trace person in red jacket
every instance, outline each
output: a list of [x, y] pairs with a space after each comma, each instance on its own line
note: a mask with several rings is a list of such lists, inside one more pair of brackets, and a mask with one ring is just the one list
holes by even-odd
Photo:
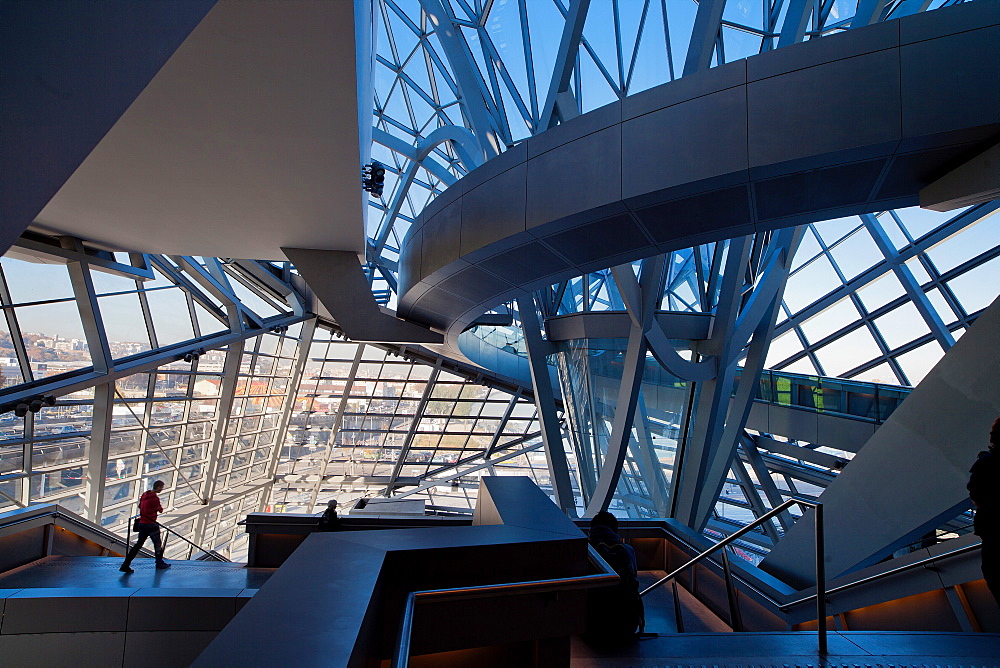
[[123, 573], [132, 573], [135, 571], [130, 567], [131, 561], [135, 558], [145, 541], [147, 537], [151, 538], [154, 546], [157, 569], [165, 569], [171, 566], [163, 560], [163, 550], [157, 518], [158, 514], [163, 511], [158, 495], [165, 485], [163, 481], [156, 480], [151, 489], [143, 493], [139, 501], [140, 516], [136, 526], [138, 534], [136, 542], [128, 553], [124, 562], [120, 569]]

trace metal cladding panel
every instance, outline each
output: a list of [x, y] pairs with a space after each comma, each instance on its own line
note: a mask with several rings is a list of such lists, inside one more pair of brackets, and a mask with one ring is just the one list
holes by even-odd
[[876, 201], [914, 195], [922, 188], [948, 173], [951, 169], [963, 163], [981, 150], [981, 144], [950, 146], [939, 149], [897, 156], [893, 161], [877, 192]]
[[[691, 182], [748, 169], [747, 125], [733, 120], [746, 117], [747, 107], [746, 90], [742, 87], [736, 87], [704, 96], [683, 104], [671, 106], [622, 123], [622, 197], [627, 198]], [[675, 128], [684, 128], [684, 132], [677, 132]]]
[[570, 269], [571, 265], [547, 247], [536, 241], [532, 243], [526, 244], [479, 262], [477, 266], [511, 283], [527, 282], [534, 281], [543, 277]]
[[406, 251], [400, 253], [398, 265], [398, 279], [400, 295], [409, 294], [420, 281], [422, 277], [420, 271], [422, 254], [423, 234], [422, 229], [414, 230], [412, 228], [402, 246]]
[[823, 64], [887, 49], [891, 49], [899, 45], [899, 21], [887, 21], [870, 26], [866, 26], [864, 30], [851, 30], [824, 36], [823, 40], [812, 40], [769, 51], [747, 59], [747, 81], [756, 81]]
[[621, 127], [616, 125], [554, 149], [528, 161], [527, 172], [527, 203], [526, 224], [529, 229], [564, 217], [621, 200]]
[[439, 286], [429, 290], [414, 303], [413, 307], [433, 312], [441, 316], [457, 317], [473, 306], [473, 302], [463, 297], [448, 292]]
[[622, 119], [622, 101], [614, 102], [582, 115], [578, 116], [530, 138], [526, 143], [528, 160], [533, 159], [553, 149], [604, 129], [618, 125]]
[[747, 60], [740, 60], [694, 74], [687, 75], [666, 85], [658, 86], [629, 96], [622, 100], [622, 120], [626, 121], [655, 111], [713, 93], [745, 84], [747, 80]]
[[[495, 295], [512, 289], [514, 285], [488, 273], [477, 267], [471, 266], [438, 283], [438, 288], [445, 291], [463, 295], [474, 302], [490, 298]], [[469, 304], [458, 304], [455, 306], [463, 311], [469, 308]]]
[[471, 254], [485, 246], [496, 243], [525, 231], [526, 191], [527, 169], [525, 163], [521, 163], [506, 171], [499, 174], [464, 195], [461, 206], [462, 212], [461, 249], [463, 255]]
[[861, 147], [900, 140], [899, 56], [895, 48], [835, 61], [750, 83], [747, 88], [750, 167], [780, 163], [814, 156], [818, 158], [816, 167], [822, 166], [822, 155]]
[[900, 44], [908, 44], [972, 30], [983, 26], [1000, 24], [1000, 3], [993, 1], [973, 2], [946, 8], [940, 8], [931, 12], [923, 12], [912, 15], [900, 20]]
[[658, 244], [664, 244], [677, 239], [712, 231], [720, 228], [735, 228], [734, 232], [753, 223], [748, 189], [745, 185], [659, 204], [634, 211], [636, 216]]
[[527, 154], [526, 141], [512, 147], [495, 158], [487, 161], [459, 180], [463, 184], [465, 194], [487, 181], [527, 160]]
[[583, 265], [598, 260], [603, 257], [616, 255], [631, 251], [644, 251], [653, 245], [629, 214], [621, 214], [616, 216], [584, 225], [543, 238], [548, 247], [555, 249], [575, 265]]
[[[416, 303], [405, 308], [401, 307], [398, 312], [404, 315], [407, 319], [416, 321], [438, 329], [444, 329], [453, 323], [454, 319], [446, 315], [429, 309], [425, 307], [419, 298]], [[432, 292], [428, 300], [428, 303], [436, 304], [438, 299], [442, 298], [440, 293]]]
[[[996, 121], [996, 111], [1000, 106], [1000, 26], [994, 26], [902, 46], [899, 51], [902, 84], [901, 97], [903, 103], [902, 130], [904, 136], [917, 136], [956, 131], [965, 128], [989, 124]], [[968, 53], [994, 54], [992, 58], [969, 58]]]
[[432, 217], [427, 219], [422, 229], [421, 276], [428, 276], [461, 255], [461, 243], [462, 207], [460, 201], [449, 207], [445, 208]]
[[[920, 189], [1000, 138], [1000, 105], [989, 102], [1000, 88], [991, 84], [998, 63], [991, 12], [973, 11], [987, 28], [971, 29], [977, 22], [959, 21], [967, 32], [938, 38], [912, 47], [939, 53], [947, 41], [960, 55], [941, 56], [943, 63], [974, 62], [957, 76], [965, 82], [962, 100], [980, 78], [991, 86], [985, 102], [972, 104], [974, 111], [954, 111], [958, 105], [933, 107], [941, 133], [915, 123], [910, 136], [902, 131], [903, 106], [918, 102], [901, 95], [899, 24], [869, 26], [844, 35], [817, 40], [706, 71], [649, 90], [530, 138], [463, 177], [464, 201], [448, 205], [462, 208], [461, 252], [436, 271], [401, 281], [401, 313], [416, 320], [423, 310], [433, 315], [426, 323], [449, 329], [449, 338], [512, 290], [534, 289], [536, 281], [552, 281], [687, 246], [784, 227], [915, 203]], [[553, 256], [564, 258], [571, 266], [527, 267], [525, 234], [541, 241]], [[443, 291], [442, 280], [482, 261], [490, 274], [510, 282], [477, 287], [472, 281], [451, 280]], [[935, 62], [922, 94], [927, 97], [954, 90], [945, 67]], [[520, 229], [522, 170], [524, 174], [524, 229]], [[404, 243], [402, 264], [417, 249]], [[448, 321], [446, 314], [459, 312], [460, 319]], [[514, 263], [508, 271], [499, 267], [505, 260]], [[453, 303], [460, 295], [468, 298], [458, 306]], [[620, 115], [622, 122], [602, 128]]]
[[772, 179], [754, 184], [755, 198], [759, 220], [768, 220], [851, 205], [862, 205], [867, 201], [886, 163], [885, 159], [860, 163], [844, 165]]

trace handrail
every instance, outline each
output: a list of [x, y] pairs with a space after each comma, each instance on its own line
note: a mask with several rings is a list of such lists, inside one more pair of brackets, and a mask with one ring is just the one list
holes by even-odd
[[[880, 580], [887, 577], [948, 558], [980, 549], [982, 545], [981, 541], [937, 555], [928, 557], [915, 562], [904, 565], [851, 582], [826, 590], [825, 595], [828, 596], [859, 586]], [[783, 612], [793, 607], [809, 601], [815, 598], [816, 594], [809, 595], [777, 606], [779, 610]]]
[[588, 545], [588, 560], [601, 572], [591, 575], [496, 584], [410, 592], [400, 619], [400, 625], [391, 665], [392, 668], [405, 668], [408, 664], [410, 644], [416, 599], [462, 600], [489, 597], [505, 592], [516, 594], [529, 593], [544, 593], [600, 583], [609, 586], [619, 581], [619, 576], [614, 570], [596, 551], [592, 546]]
[[[231, 562], [231, 560], [223, 556], [214, 550], [208, 549], [198, 545], [164, 524], [157, 522], [157, 526], [165, 530], [169, 533], [179, 538], [194, 548], [209, 556], [214, 560], [224, 562]], [[130, 538], [133, 521], [141, 516], [140, 515], [136, 515], [129, 518], [128, 527], [128, 535]], [[191, 557], [192, 552], [189, 550], [188, 556]], [[162, 549], [166, 549], [165, 541]]]
[[[826, 590], [825, 594], [828, 598], [832, 595], [852, 588], [878, 581], [884, 578], [946, 559], [979, 549], [981, 545], [981, 541], [963, 547], [927, 557], [915, 562], [896, 567], [886, 571], [867, 576], [859, 580], [851, 582]], [[734, 579], [739, 580], [749, 589], [768, 602], [778, 611], [785, 612], [794, 607], [815, 599], [815, 593], [790, 601], [783, 603], [739, 575], [733, 575]], [[683, 543], [687, 548], [698, 549], [695, 545], [689, 542], [682, 536], [671, 533], [669, 539]]]
[[[19, 524], [23, 524], [35, 521], [38, 517], [47, 515], [59, 518], [67, 522], [97, 534], [104, 540], [114, 545], [123, 545], [126, 553], [130, 546], [129, 540], [97, 524], [76, 515], [70, 511], [63, 509], [56, 503], [18, 509], [26, 511], [31, 510], [39, 514], [16, 519], [3, 524], [3, 528], [15, 527]], [[143, 549], [143, 553], [153, 554], [147, 550]]]
[[735, 630], [739, 630], [739, 609], [725, 547], [755, 528], [793, 505], [802, 505], [814, 509], [816, 556], [817, 608], [818, 648], [819, 653], [825, 655], [827, 651], [825, 555], [823, 536], [823, 519], [822, 504], [798, 499], [788, 499], [754, 521], [715, 544], [639, 593], [644, 596], [657, 587], [673, 579], [682, 572], [705, 559], [719, 549], [723, 549], [723, 566], [730, 609], [730, 621]]

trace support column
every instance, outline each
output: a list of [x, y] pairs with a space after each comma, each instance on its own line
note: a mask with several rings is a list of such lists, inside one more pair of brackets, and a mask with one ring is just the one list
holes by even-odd
[[592, 517], [599, 512], [607, 509], [616, 489], [629, 442], [645, 364], [646, 347], [644, 334], [641, 327], [633, 324], [630, 330], [630, 334], [624, 362], [621, 383], [616, 403], [610, 438], [595, 490], [585, 512], [586, 517]]
[[546, 454], [551, 482], [556, 504], [564, 512], [571, 516], [575, 516], [575, 501], [560, 427], [556, 411], [555, 398], [549, 373], [546, 358], [551, 346], [541, 338], [541, 326], [533, 299], [530, 295], [517, 298], [518, 310], [522, 325], [534, 391], [536, 408]]
[[91, 436], [88, 451], [87, 478], [87, 491], [85, 505], [85, 517], [100, 525], [106, 481], [114, 399], [114, 381], [95, 386], [93, 403]]

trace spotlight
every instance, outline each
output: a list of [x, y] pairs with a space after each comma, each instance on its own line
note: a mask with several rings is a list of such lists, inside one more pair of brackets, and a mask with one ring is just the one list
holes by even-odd
[[371, 193], [374, 197], [382, 197], [386, 171], [384, 166], [380, 163], [376, 161], [372, 161], [370, 165], [365, 165], [362, 171], [362, 185], [364, 190]]
[[[55, 405], [56, 401], [55, 396], [51, 395], [42, 395], [20, 402], [13, 407], [14, 412], [16, 417], [23, 417], [29, 412], [34, 413], [38, 413], [42, 407], [50, 407]], [[10, 411], [10, 408], [5, 409]]]

